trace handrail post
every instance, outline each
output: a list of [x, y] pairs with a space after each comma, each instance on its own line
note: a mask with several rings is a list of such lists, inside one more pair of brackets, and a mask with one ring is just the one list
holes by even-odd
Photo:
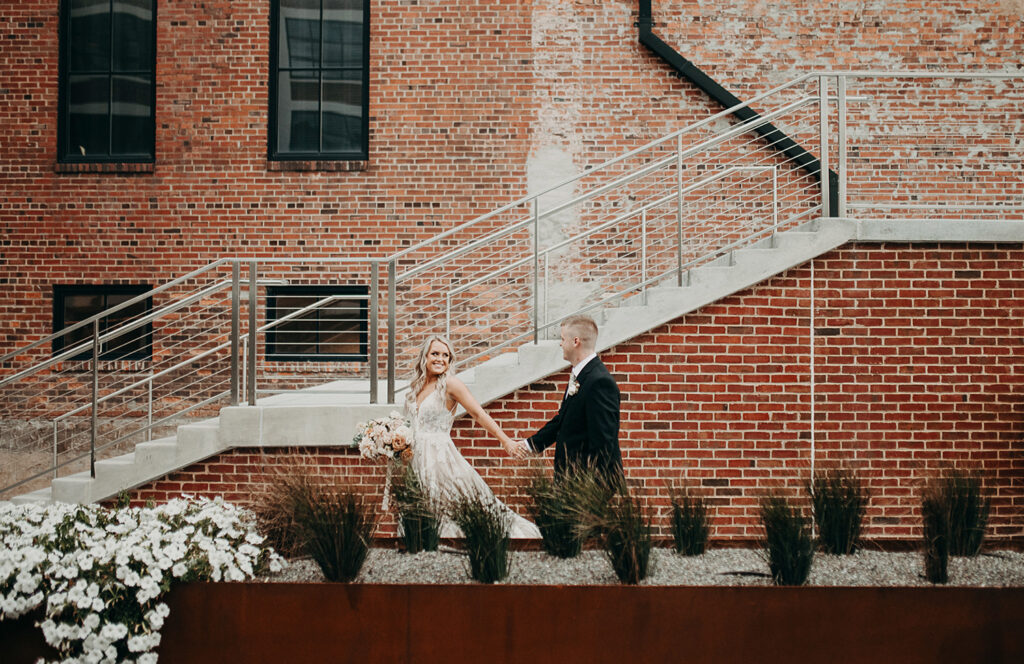
[[[241, 363], [241, 370], [240, 381], [243, 386], [246, 386], [246, 394], [248, 394], [248, 361]], [[241, 343], [241, 356], [247, 358], [248, 356], [249, 334], [242, 336]]]
[[534, 344], [537, 344], [539, 339], [539, 317], [540, 313], [539, 292], [539, 196], [533, 199], [533, 311], [533, 338]]
[[240, 324], [239, 311], [240, 289], [240, 265], [238, 261], [232, 261], [231, 313], [230, 348], [230, 406], [237, 406], [239, 402], [239, 330]]
[[387, 376], [387, 389], [388, 403], [395, 403], [395, 384], [396, 378], [395, 374], [396, 312], [396, 279], [397, 265], [395, 259], [391, 259], [388, 264], [388, 321]]
[[369, 346], [368, 350], [369, 360], [369, 397], [371, 405], [379, 402], [378, 387], [378, 343], [379, 321], [379, 263], [373, 259], [370, 264], [369, 338]]
[[150, 378], [148, 382], [148, 401], [147, 424], [147, 440], [152, 441], [153, 437], [153, 387], [155, 372], [155, 370], [151, 363], [150, 372]]
[[641, 212], [641, 259], [640, 272], [641, 286], [643, 297], [643, 303], [645, 306], [648, 302], [647, 275], [647, 211], [645, 207]]
[[98, 368], [100, 352], [99, 337], [100, 337], [99, 318], [93, 320], [92, 376], [92, 402], [91, 417], [90, 440], [90, 476], [95, 479], [95, 462], [96, 442], [98, 426]]
[[682, 221], [683, 211], [683, 183], [682, 134], [677, 136], [676, 144], [677, 158], [677, 251], [677, 286], [683, 286], [682, 268], [683, 264], [683, 225]]
[[780, 206], [778, 191], [778, 165], [772, 165], [773, 209], [772, 207], [773, 225], [771, 240], [771, 247], [775, 249], [779, 223], [779, 204]]
[[59, 425], [57, 420], [55, 418], [52, 423], [53, 425], [53, 477], [55, 480], [58, 476], [58, 429]]
[[550, 320], [549, 300], [550, 286], [550, 254], [545, 251], [544, 258], [544, 282], [543, 317], [543, 321], [546, 328]]
[[820, 75], [819, 81], [820, 161], [820, 180], [822, 213], [820, 217], [830, 217], [830, 187], [829, 180], [830, 174], [828, 154], [828, 132], [829, 128], [828, 105], [828, 82], [826, 76]]
[[258, 306], [258, 267], [256, 261], [251, 261], [249, 265], [248, 314], [248, 342], [246, 350], [247, 362], [246, 382], [247, 388], [247, 401], [249, 406], [255, 406], [257, 399], [257, 375], [256, 364], [257, 360], [258, 328], [257, 320]]
[[451, 339], [451, 328], [452, 306], [452, 295], [450, 291], [445, 294], [445, 337]]
[[847, 147], [847, 110], [846, 106], [847, 76], [839, 75], [837, 81], [838, 140], [838, 161], [837, 165], [838, 179], [838, 214], [842, 219], [846, 217], [847, 194], [846, 171]]

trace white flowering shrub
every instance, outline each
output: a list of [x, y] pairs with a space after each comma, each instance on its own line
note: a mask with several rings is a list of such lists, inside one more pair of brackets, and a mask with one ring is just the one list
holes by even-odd
[[39, 623], [46, 641], [61, 653], [63, 662], [156, 662], [161, 629], [169, 607], [160, 600], [175, 582], [206, 581], [243, 581], [268, 571], [279, 571], [285, 563], [272, 549], [262, 546], [263, 538], [255, 532], [254, 520], [248, 511], [218, 499], [184, 497], [154, 508], [107, 509], [97, 505], [47, 504], [16, 505], [0, 501], [0, 620], [16, 618], [41, 607], [45, 618]]

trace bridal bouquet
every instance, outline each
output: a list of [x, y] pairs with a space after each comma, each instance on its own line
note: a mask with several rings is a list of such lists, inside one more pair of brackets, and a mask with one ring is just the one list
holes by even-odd
[[364, 458], [373, 459], [385, 458], [391, 460], [395, 459], [407, 462], [412, 459], [412, 450], [411, 445], [412, 433], [407, 420], [396, 411], [392, 411], [388, 417], [378, 418], [357, 424], [357, 432], [352, 441], [358, 445], [360, 453]]

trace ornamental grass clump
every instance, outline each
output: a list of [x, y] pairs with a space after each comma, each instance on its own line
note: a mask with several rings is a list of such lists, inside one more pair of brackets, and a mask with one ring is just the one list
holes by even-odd
[[306, 530], [302, 525], [304, 521], [303, 517], [314, 500], [314, 495], [318, 490], [308, 469], [295, 465], [276, 475], [254, 497], [252, 509], [255, 515], [259, 529], [266, 537], [268, 542], [276, 551], [289, 558], [294, 558], [305, 554], [307, 549]]
[[470, 576], [481, 583], [494, 583], [507, 577], [511, 567], [510, 544], [510, 518], [496, 501], [475, 495], [464, 494], [455, 498], [448, 507], [451, 518], [462, 531], [470, 565]]
[[685, 486], [673, 489], [671, 496], [671, 525], [675, 548], [677, 553], [687, 556], [695, 556], [703, 554], [706, 550], [710, 532], [710, 521], [706, 497], [691, 487]]
[[762, 496], [759, 502], [759, 512], [764, 530], [763, 551], [773, 579], [777, 585], [803, 585], [808, 578], [814, 554], [814, 546], [810, 524], [810, 519], [803, 514], [803, 510], [780, 492], [774, 490]]
[[985, 491], [980, 473], [956, 468], [949, 468], [941, 474], [940, 481], [944, 487], [944, 494], [947, 500], [950, 523], [950, 554], [954, 556], [976, 556], [981, 550], [990, 512], [991, 498]]
[[392, 482], [391, 493], [397, 507], [405, 551], [412, 554], [424, 551], [436, 551], [440, 541], [440, 509], [424, 489], [412, 465], [407, 464], [403, 473]]
[[932, 583], [945, 584], [948, 580], [948, 556], [976, 556], [982, 548], [990, 510], [991, 498], [985, 492], [981, 476], [978, 472], [954, 468], [947, 468], [926, 483], [921, 493], [922, 528], [924, 543], [925, 576]]
[[837, 467], [816, 472], [805, 487], [811, 501], [813, 516], [818, 532], [818, 541], [825, 554], [851, 554], [856, 550], [869, 499], [869, 494], [858, 473], [850, 468]]
[[368, 554], [377, 520], [377, 516], [370, 503], [361, 496], [349, 490], [313, 485], [313, 490], [306, 497], [308, 502], [297, 507], [296, 514], [306, 545], [306, 550], [320, 568], [326, 580], [333, 582], [351, 582], [358, 575]]
[[535, 474], [527, 486], [526, 490], [531, 499], [530, 514], [541, 533], [543, 550], [548, 554], [560, 558], [574, 558], [581, 552], [584, 538], [580, 530], [580, 514], [579, 496], [574, 483], [570, 480], [556, 481], [542, 471]]
[[945, 488], [941, 481], [931, 481], [924, 486], [921, 496], [922, 530], [924, 545], [924, 566], [926, 579], [933, 584], [945, 584], [948, 580], [948, 563], [950, 551], [950, 507]]
[[16, 505], [0, 502], [0, 620], [13, 619], [40, 608], [45, 613], [40, 625], [46, 642], [58, 651], [63, 661], [156, 662], [161, 628], [170, 610], [161, 598], [175, 583], [202, 581], [242, 581], [283, 567], [283, 560], [270, 549], [262, 546], [264, 538], [256, 533], [253, 514], [220, 500], [181, 498], [154, 508], [107, 509], [97, 505]]
[[605, 551], [617, 576], [622, 583], [637, 584], [649, 575], [651, 564], [651, 553], [653, 545], [651, 521], [639, 499], [624, 490], [615, 493], [607, 504], [601, 529]]
[[536, 473], [526, 489], [532, 500], [530, 514], [541, 533], [543, 550], [549, 555], [561, 558], [574, 558], [581, 552], [583, 542], [578, 528], [579, 522], [572, 495], [565, 483], [557, 483], [544, 473]]

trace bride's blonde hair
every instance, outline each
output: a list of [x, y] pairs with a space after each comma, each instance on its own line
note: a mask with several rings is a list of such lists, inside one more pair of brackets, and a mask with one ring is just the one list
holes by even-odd
[[427, 337], [421, 346], [418, 357], [413, 367], [413, 377], [410, 383], [407, 399], [414, 403], [427, 379], [427, 360], [430, 347], [436, 341], [445, 345], [449, 352], [449, 370], [438, 376], [436, 389], [446, 396], [447, 375], [456, 362], [455, 351], [450, 341], [444, 336], [434, 334]]

